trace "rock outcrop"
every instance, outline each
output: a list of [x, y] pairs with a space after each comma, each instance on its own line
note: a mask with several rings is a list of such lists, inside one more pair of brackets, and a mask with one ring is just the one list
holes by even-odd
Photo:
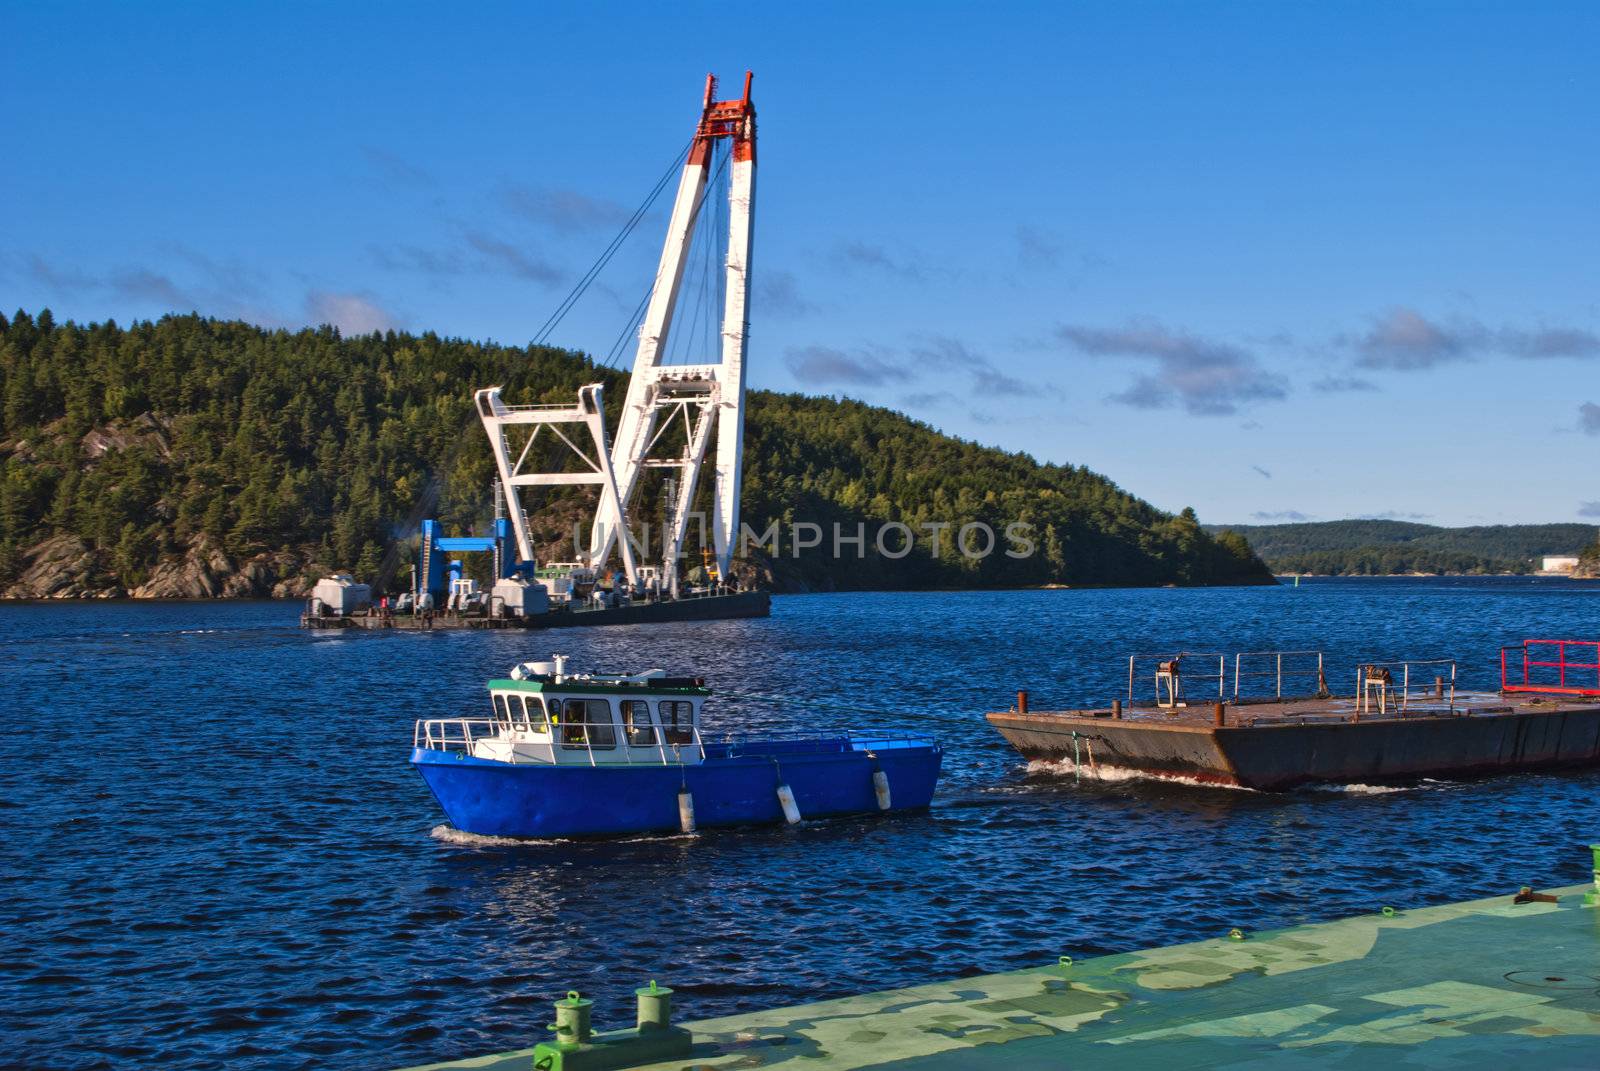
[[105, 556], [89, 547], [76, 535], [56, 534], [25, 550], [17, 580], [0, 592], [0, 597], [16, 599], [116, 598], [305, 598], [311, 588], [307, 555], [290, 551], [264, 552], [237, 561], [209, 536], [197, 536], [182, 554], [166, 558], [153, 568], [146, 580], [129, 591], [120, 586]]
[[133, 598], [218, 598], [301, 597], [310, 584], [300, 575], [305, 563], [302, 558], [290, 552], [259, 553], [242, 561], [235, 561], [210, 536], [202, 535], [194, 539], [185, 555], [158, 563], [145, 582], [129, 592]]
[[182, 557], [165, 560], [154, 567], [145, 583], [129, 592], [134, 598], [215, 598], [223, 595], [228, 581], [236, 572], [234, 564], [217, 544], [210, 537], [203, 535], [196, 538]]
[[126, 451], [135, 446], [148, 446], [157, 457], [168, 461], [172, 455], [169, 433], [169, 423], [150, 413], [145, 413], [131, 419], [114, 421], [91, 430], [82, 437], [79, 444], [80, 453], [87, 459], [94, 460], [111, 453]]
[[23, 599], [121, 597], [126, 594], [107, 570], [100, 556], [75, 535], [57, 533], [24, 551], [22, 568], [15, 582], [3, 592], [5, 597]]

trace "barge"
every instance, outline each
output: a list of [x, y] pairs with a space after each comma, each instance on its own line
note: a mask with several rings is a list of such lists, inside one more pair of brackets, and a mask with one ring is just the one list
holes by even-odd
[[701, 714], [711, 691], [700, 678], [672, 677], [657, 669], [635, 674], [569, 673], [560, 655], [554, 661], [522, 663], [506, 678], [488, 682], [490, 717], [422, 720], [416, 723], [411, 760], [455, 828], [475, 835], [532, 838], [695, 832], [697, 827], [795, 823], [811, 818], [921, 809], [928, 807], [940, 772], [943, 748], [927, 734], [874, 731], [704, 735]]
[[[1040, 711], [1029, 709], [1028, 693], [1020, 692], [1014, 709], [987, 714], [987, 720], [1027, 759], [1065, 762], [1078, 773], [1093, 776], [1136, 776], [1275, 792], [1313, 783], [1385, 783], [1444, 775], [1474, 775], [1600, 765], [1600, 641], [1530, 640], [1501, 651], [1501, 688], [1497, 691], [1457, 690], [1455, 662], [1447, 660], [1363, 664], [1356, 669], [1352, 694], [1332, 695], [1319, 652], [1256, 652], [1227, 656], [1191, 653], [1130, 657], [1128, 697], [1099, 708]], [[1148, 702], [1133, 702], [1138, 680], [1154, 683]], [[1295, 681], [1304, 679], [1309, 695], [1291, 695]], [[1265, 685], [1266, 695], [1251, 695], [1252, 685]], [[1184, 690], [1198, 679], [1204, 694]]]

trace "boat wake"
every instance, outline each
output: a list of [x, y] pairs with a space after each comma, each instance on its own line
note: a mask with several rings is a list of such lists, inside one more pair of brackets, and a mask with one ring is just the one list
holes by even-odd
[[465, 847], [528, 847], [540, 845], [571, 843], [563, 838], [534, 839], [474, 834], [456, 829], [447, 823], [443, 823], [432, 828], [429, 832], [430, 837], [442, 843]]
[[[1029, 776], [1067, 777], [1107, 784], [1130, 782], [1146, 782], [1253, 793], [1260, 791], [1246, 786], [1224, 784], [1181, 775], [1169, 775], [1098, 763], [1094, 765], [1075, 763], [1070, 759], [1036, 759], [1028, 762], [1026, 769]], [[1414, 792], [1447, 786], [1448, 782], [1427, 778], [1414, 784], [1394, 785], [1358, 783], [1305, 785], [1295, 791], [1363, 796]]]
[[1426, 778], [1414, 784], [1386, 785], [1360, 783], [1338, 784], [1318, 784], [1304, 786], [1302, 790], [1310, 792], [1339, 793], [1358, 795], [1380, 795], [1421, 791], [1434, 788], [1445, 787], [1449, 782]]
[[[527, 838], [473, 834], [459, 830], [447, 823], [441, 823], [428, 831], [431, 838], [445, 844], [463, 847], [515, 847], [532, 848], [548, 846], [586, 844], [596, 843], [596, 838], [565, 838], [561, 837]], [[612, 844], [627, 844], [641, 842], [693, 841], [700, 835], [695, 833], [655, 833], [633, 836], [607, 837], [604, 842]]]
[[1099, 763], [1092, 764], [1076, 763], [1070, 759], [1035, 759], [1028, 762], [1026, 769], [1029, 776], [1070, 777], [1104, 783], [1145, 782], [1253, 793], [1257, 790], [1243, 786], [1224, 784], [1187, 776], [1162, 774]]

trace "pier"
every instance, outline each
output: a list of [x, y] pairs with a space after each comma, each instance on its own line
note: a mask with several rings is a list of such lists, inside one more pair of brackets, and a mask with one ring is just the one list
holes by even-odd
[[[888, 1069], [911, 1071], [1054, 1068], [1211, 1069], [1263, 1066], [1304, 1068], [1505, 1066], [1527, 1071], [1589, 1067], [1600, 1048], [1600, 912], [1594, 907], [1596, 886], [1581, 885], [1540, 893], [1509, 888], [1503, 896], [1439, 906], [1377, 905], [1355, 917], [1267, 932], [1240, 929], [1193, 943], [1074, 961], [1068, 948], [1049, 965], [686, 1024], [693, 1039], [689, 1056], [633, 1066], [655, 1071], [725, 1068]], [[530, 1048], [414, 1069], [419, 1071], [527, 1071], [541, 1065]], [[631, 1009], [596, 1009], [596, 1021], [622, 1020]], [[547, 1044], [540, 1051], [552, 1071], [562, 1066]], [[680, 1003], [692, 1011], [693, 992], [680, 990]]]

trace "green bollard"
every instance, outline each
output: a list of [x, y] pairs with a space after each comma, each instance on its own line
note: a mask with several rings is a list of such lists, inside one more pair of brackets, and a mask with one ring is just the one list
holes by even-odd
[[653, 978], [648, 987], [640, 987], [635, 990], [637, 1001], [637, 1029], [641, 1033], [653, 1030], [662, 1030], [670, 1026], [672, 989], [658, 986]]
[[588, 1041], [591, 1035], [591, 1019], [592, 1001], [581, 997], [577, 990], [569, 991], [566, 998], [555, 1002], [556, 1022], [551, 1028], [556, 1034], [557, 1044], [563, 1047], [579, 1045]]
[[1590, 848], [1593, 854], [1593, 875], [1594, 889], [1585, 895], [1584, 901], [1587, 906], [1600, 906], [1600, 844], [1590, 844]]

